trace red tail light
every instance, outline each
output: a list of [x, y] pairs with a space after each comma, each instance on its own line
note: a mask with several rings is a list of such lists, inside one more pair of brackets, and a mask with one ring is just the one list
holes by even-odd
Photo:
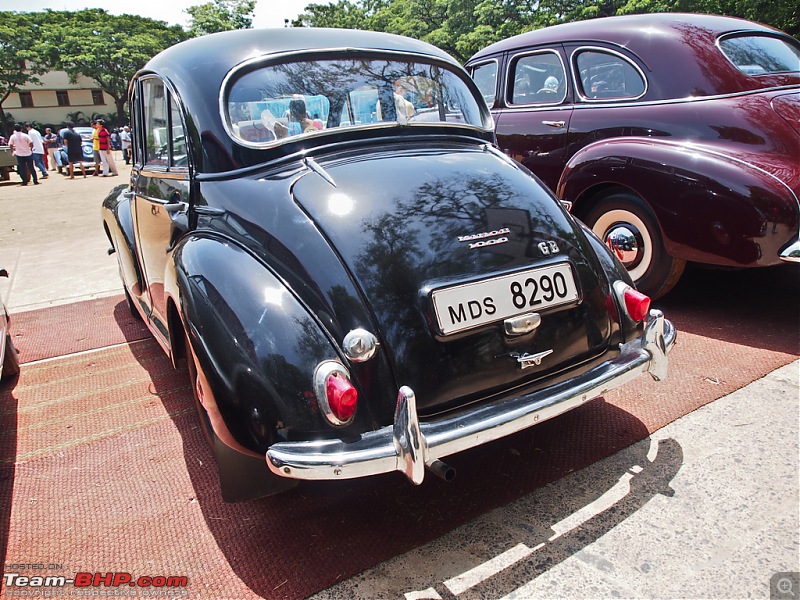
[[641, 322], [647, 317], [651, 301], [649, 297], [628, 286], [623, 293], [624, 302], [627, 313], [635, 322]]
[[349, 372], [343, 364], [336, 360], [326, 360], [318, 365], [314, 374], [314, 393], [317, 399], [318, 407], [328, 422], [335, 426], [345, 426], [352, 420], [356, 410], [358, 399], [358, 392], [351, 382]]
[[358, 399], [358, 394], [356, 389], [351, 382], [339, 373], [332, 373], [327, 378], [325, 386], [327, 400], [331, 411], [338, 420], [342, 422], [349, 421], [354, 415]]

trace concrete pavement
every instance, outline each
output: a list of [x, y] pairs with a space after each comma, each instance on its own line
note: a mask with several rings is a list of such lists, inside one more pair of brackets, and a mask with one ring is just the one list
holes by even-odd
[[116, 257], [107, 255], [109, 243], [103, 232], [100, 211], [101, 199], [115, 186], [128, 181], [131, 168], [118, 158], [119, 177], [88, 176], [85, 180], [79, 173], [71, 180], [55, 171], [50, 171], [47, 179], [40, 179], [41, 185], [20, 186], [18, 177], [14, 172], [9, 182], [0, 182], [0, 265], [9, 271], [9, 281], [0, 280], [0, 296], [11, 313], [122, 293], [121, 285], [117, 270]]
[[[492, 511], [440, 539], [394, 559], [317, 594], [314, 598], [532, 598], [577, 597], [764, 598], [797, 599], [800, 592], [800, 479], [800, 362], [795, 361], [762, 379], [684, 417], [621, 452], [547, 486], [503, 508]], [[99, 214], [100, 201], [113, 186], [127, 181], [129, 171], [118, 161], [120, 177], [69, 180], [54, 172], [38, 187], [0, 183], [0, 265], [8, 269], [12, 278], [0, 282], [0, 294], [12, 313], [121, 293], [115, 257], [108, 254]]]

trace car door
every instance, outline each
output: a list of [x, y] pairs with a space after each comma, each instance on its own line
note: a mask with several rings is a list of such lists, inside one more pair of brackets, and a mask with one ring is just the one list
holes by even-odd
[[138, 242], [137, 247], [144, 280], [141, 301], [145, 303], [153, 331], [162, 337], [162, 342], [168, 342], [168, 333], [164, 279], [166, 267], [175, 243], [188, 229], [188, 213], [190, 186], [190, 176], [185, 132], [177, 101], [163, 80], [149, 75], [136, 82], [136, 97], [134, 119], [136, 138], [137, 159], [133, 179], [133, 209]]
[[570, 122], [573, 112], [573, 92], [565, 65], [565, 58], [561, 46], [543, 48], [525, 49], [509, 55], [498, 108], [493, 111], [496, 124], [497, 143], [505, 153], [524, 165], [540, 178], [551, 190], [555, 189], [566, 161], [566, 151]]

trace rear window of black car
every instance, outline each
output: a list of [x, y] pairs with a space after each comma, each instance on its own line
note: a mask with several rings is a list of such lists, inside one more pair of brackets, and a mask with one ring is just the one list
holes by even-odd
[[464, 78], [444, 65], [427, 63], [404, 57], [386, 57], [367, 54], [360, 56], [348, 54], [344, 57], [332, 59], [305, 57], [301, 61], [259, 65], [233, 80], [224, 104], [230, 134], [241, 141], [256, 146], [274, 145], [298, 136], [323, 134], [327, 131], [353, 127], [379, 127], [389, 125], [412, 125], [449, 124], [488, 128], [478, 99]]
[[774, 74], [800, 71], [800, 46], [792, 42], [775, 37], [755, 35], [741, 35], [724, 38], [720, 40], [719, 45], [722, 52], [738, 69], [748, 75]]

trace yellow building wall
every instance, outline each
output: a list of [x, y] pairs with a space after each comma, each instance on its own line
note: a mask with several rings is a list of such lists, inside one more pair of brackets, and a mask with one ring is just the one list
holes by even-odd
[[[69, 119], [68, 115], [80, 111], [85, 115], [85, 119], [90, 119], [93, 114], [107, 114], [116, 112], [116, 106], [112, 97], [103, 92], [103, 104], [94, 104], [91, 90], [98, 90], [99, 86], [91, 79], [84, 77], [79, 78], [75, 83], [70, 83], [67, 73], [58, 71], [45, 74], [39, 77], [41, 85], [30, 85], [23, 87], [23, 91], [30, 92], [33, 103], [33, 108], [22, 108], [18, 93], [11, 93], [3, 104], [3, 110], [13, 116], [16, 122], [36, 122], [44, 124], [54, 124], [58, 125]], [[58, 106], [56, 91], [67, 91], [69, 100], [70, 106]]]

